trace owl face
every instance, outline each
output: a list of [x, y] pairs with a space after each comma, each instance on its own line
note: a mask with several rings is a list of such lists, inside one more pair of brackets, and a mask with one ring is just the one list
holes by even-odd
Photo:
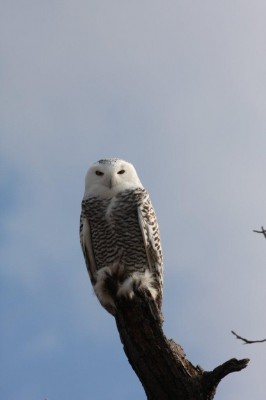
[[85, 191], [84, 198], [93, 196], [97, 196], [106, 198], [115, 196], [119, 192], [129, 189], [141, 188], [143, 187], [139, 179], [134, 166], [130, 163], [124, 160], [111, 158], [111, 159], [100, 160], [92, 165], [88, 171], [85, 180]]

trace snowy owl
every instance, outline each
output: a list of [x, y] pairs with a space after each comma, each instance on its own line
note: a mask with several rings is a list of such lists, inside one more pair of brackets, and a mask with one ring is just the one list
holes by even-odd
[[86, 264], [95, 293], [103, 307], [114, 316], [117, 308], [117, 300], [121, 297], [132, 299], [137, 290], [145, 292], [150, 300], [154, 300], [160, 310], [162, 301], [163, 267], [161, 245], [159, 231], [155, 213], [148, 194], [142, 185], [134, 167], [131, 163], [117, 158], [101, 159], [92, 165], [87, 172], [85, 180], [85, 191], [82, 203], [80, 222], [80, 240]]

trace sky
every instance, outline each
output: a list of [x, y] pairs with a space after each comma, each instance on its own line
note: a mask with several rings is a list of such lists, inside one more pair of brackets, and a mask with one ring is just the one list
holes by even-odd
[[92, 291], [79, 243], [79, 215], [86, 171], [93, 162], [105, 157], [119, 157], [132, 162], [151, 198], [159, 221], [165, 264], [164, 307], [164, 333], [181, 345], [192, 363], [209, 371], [232, 357], [252, 359], [248, 368], [225, 378], [219, 386], [215, 400], [264, 399], [266, 391], [265, 366], [266, 344], [243, 345], [230, 333], [231, 329], [250, 339], [266, 338], [266, 321], [265, 316], [266, 242], [263, 236], [252, 232], [265, 224], [266, 187], [265, 183], [266, 111], [266, 4], [263, 0], [185, 1], [153, 1], [10, 0], [2, 1], [0, 19], [1, 68], [0, 112], [1, 120], [0, 172], [1, 254], [0, 313], [1, 376], [0, 395], [3, 400], [134, 399], [145, 400], [145, 394], [139, 381], [126, 359], [113, 318], [101, 307]]

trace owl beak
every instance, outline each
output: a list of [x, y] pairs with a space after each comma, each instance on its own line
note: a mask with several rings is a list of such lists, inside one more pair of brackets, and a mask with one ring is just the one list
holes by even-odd
[[110, 178], [109, 183], [109, 189], [111, 189], [113, 185], [112, 180], [112, 178]]

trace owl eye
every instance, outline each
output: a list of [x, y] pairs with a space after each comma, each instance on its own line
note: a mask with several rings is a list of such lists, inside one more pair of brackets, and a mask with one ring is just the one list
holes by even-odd
[[119, 171], [118, 174], [124, 174], [125, 173], [125, 169], [124, 171], [123, 169]]
[[104, 173], [100, 171], [96, 170], [95, 173], [97, 176], [101, 176], [105, 174]]

